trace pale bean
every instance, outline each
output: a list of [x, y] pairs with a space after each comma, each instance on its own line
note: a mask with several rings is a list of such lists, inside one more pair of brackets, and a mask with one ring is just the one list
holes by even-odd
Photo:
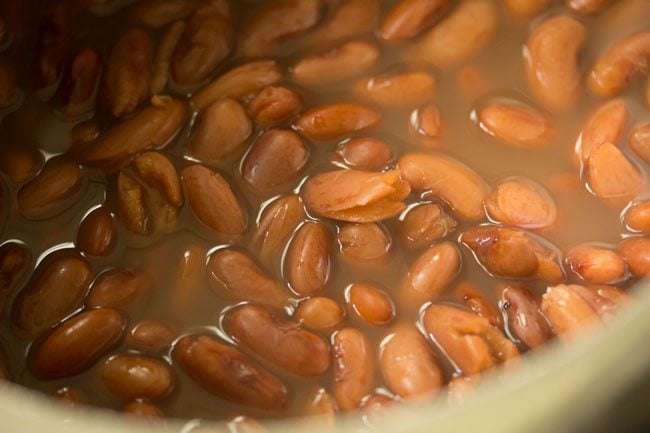
[[180, 179], [176, 170], [170, 160], [161, 153], [153, 151], [148, 151], [137, 156], [133, 161], [136, 171], [140, 177], [151, 186], [159, 190], [161, 194], [165, 197], [168, 203], [175, 207], [180, 207], [183, 203]]
[[433, 148], [438, 146], [440, 142], [442, 134], [442, 121], [439, 107], [434, 103], [428, 103], [411, 112], [409, 127], [410, 134], [424, 147], [429, 148]]
[[553, 337], [553, 333], [546, 319], [541, 311], [540, 302], [530, 291], [522, 287], [514, 286], [507, 286], [502, 290], [500, 304], [505, 316], [509, 333], [514, 336], [517, 340], [529, 348], [535, 348], [541, 346]]
[[167, 86], [170, 74], [170, 67], [173, 56], [180, 39], [185, 31], [186, 23], [183, 21], [177, 21], [170, 25], [163, 35], [158, 45], [154, 58], [152, 67], [150, 92], [154, 95], [163, 93]]
[[148, 235], [151, 231], [151, 223], [148, 212], [145, 206], [146, 193], [144, 188], [139, 181], [127, 172], [123, 170], [119, 173], [117, 180], [117, 200], [119, 216], [125, 227], [130, 231], [139, 235]]
[[21, 281], [31, 263], [31, 254], [25, 245], [15, 242], [8, 242], [0, 246], [0, 318], [3, 318], [7, 301]]
[[251, 245], [258, 251], [261, 258], [267, 260], [282, 249], [290, 236], [304, 219], [306, 215], [300, 197], [296, 195], [289, 195], [276, 200], [268, 206], [264, 208], [259, 218], [259, 222], [251, 241]]
[[650, 202], [646, 201], [637, 203], [632, 207], [627, 210], [624, 217], [624, 221], [627, 228], [633, 231], [645, 234], [650, 234]]
[[248, 110], [255, 123], [261, 126], [271, 126], [280, 124], [290, 120], [295, 115], [302, 111], [303, 105], [303, 101], [299, 94], [289, 88], [277, 86], [268, 86], [260, 91], [248, 104]]
[[615, 146], [610, 143], [604, 143], [599, 148], [592, 152], [588, 162], [587, 178], [589, 186], [594, 195], [607, 203], [615, 205], [623, 204], [634, 198], [644, 190], [646, 182], [645, 178], [638, 168]]
[[549, 7], [553, 0], [505, 0], [504, 2], [510, 14], [517, 19], [527, 19], [532, 17]]
[[297, 293], [304, 296], [312, 295], [324, 289], [330, 277], [331, 267], [332, 236], [329, 231], [322, 223], [314, 222], [306, 222], [299, 228], [288, 247], [285, 262], [286, 277], [292, 289]]
[[425, 71], [414, 70], [394, 73], [389, 73], [373, 76], [359, 80], [354, 84], [353, 91], [359, 98], [364, 99], [386, 108], [400, 108], [416, 106], [423, 104], [433, 98], [437, 86], [435, 77], [431, 74]]
[[386, 41], [397, 42], [413, 38], [421, 33], [437, 21], [446, 10], [449, 4], [449, 0], [401, 0], [391, 8], [383, 19], [379, 28], [378, 33], [379, 37]]
[[519, 103], [499, 102], [492, 102], [480, 108], [477, 116], [480, 128], [485, 132], [503, 143], [518, 149], [536, 149], [547, 147], [551, 142], [553, 134], [553, 127], [550, 120], [541, 112], [531, 107]]
[[93, 284], [86, 298], [85, 305], [90, 308], [97, 307], [109, 307], [116, 308], [125, 307], [131, 304], [153, 288], [153, 277], [141, 268], [123, 268], [123, 269], [108, 271], [99, 275]]
[[408, 184], [402, 179], [400, 170], [393, 170], [382, 173], [378, 173], [348, 170], [339, 170], [319, 174], [309, 179], [303, 188], [303, 196], [307, 208], [317, 215], [343, 221], [356, 222], [374, 222], [393, 217], [403, 211], [406, 206], [402, 201], [411, 192]]
[[390, 322], [393, 318], [395, 314], [395, 309], [392, 301], [387, 293], [371, 285], [357, 283], [347, 287], [345, 291], [346, 300], [351, 308], [358, 317], [370, 324], [375, 325], [384, 325]]
[[631, 273], [638, 277], [644, 277], [650, 275], [650, 238], [645, 236], [637, 236], [633, 237], [630, 237], [622, 241], [618, 246], [618, 250], [625, 260]]
[[406, 154], [399, 159], [398, 166], [405, 180], [415, 192], [424, 192], [426, 197], [439, 197], [449, 204], [454, 212], [461, 218], [469, 220], [478, 220], [484, 217], [483, 201], [488, 197], [488, 187], [484, 180], [473, 170], [454, 159], [442, 154]]
[[390, 251], [392, 242], [389, 235], [382, 227], [375, 223], [350, 224], [341, 224], [338, 234], [338, 240], [340, 251], [345, 257], [357, 262], [372, 262], [381, 261], [387, 258]]
[[614, 99], [603, 104], [594, 111], [586, 121], [576, 146], [576, 153], [582, 163], [584, 164], [588, 163], [590, 156], [604, 144], [609, 143], [615, 144], [619, 142], [626, 127], [628, 118], [628, 110], [627, 105], [623, 99]]
[[429, 399], [435, 396], [444, 383], [444, 375], [426, 341], [414, 325], [400, 325], [390, 331], [380, 344], [379, 363], [382, 375], [387, 386], [394, 393], [405, 399]]
[[302, 324], [307, 327], [314, 330], [324, 332], [329, 332], [340, 327], [345, 317], [345, 311], [340, 304], [330, 298], [322, 297], [312, 297], [302, 302], [296, 310], [295, 315], [296, 319]]
[[339, 143], [331, 157], [332, 162], [336, 164], [343, 164], [347, 167], [354, 169], [368, 171], [379, 171], [387, 166], [394, 158], [393, 152], [387, 143], [380, 139], [369, 137], [362, 137], [353, 139]]
[[67, 320], [59, 326], [41, 343], [30, 348], [31, 356], [31, 366], [35, 376], [43, 380], [49, 380], [72, 376], [84, 371], [119, 342], [125, 329], [125, 320], [119, 312], [113, 309], [99, 308], [82, 313]]
[[599, 317], [596, 311], [591, 307], [589, 303], [576, 289], [576, 285], [557, 285], [559, 286], [549, 287], [543, 296], [541, 307], [543, 312], [550, 322], [556, 333], [562, 338], [566, 339], [590, 326], [599, 322]]
[[[643, 123], [640, 123], [634, 126], [629, 138], [629, 146], [641, 159], [650, 164], [650, 122]], [[616, 143], [618, 141], [611, 141], [612, 143]]]
[[320, 141], [339, 139], [351, 134], [366, 131], [377, 127], [380, 123], [382, 119], [382, 114], [376, 109], [368, 105], [356, 103], [343, 103], [341, 102], [323, 105], [310, 109], [304, 112], [299, 116], [294, 125], [297, 130], [313, 140]]
[[273, 375], [233, 347], [223, 344], [208, 336], [188, 336], [181, 339], [175, 346], [174, 354], [176, 359], [184, 370], [201, 386], [208, 391], [227, 400], [247, 406], [270, 411], [281, 411], [287, 406], [288, 398], [288, 393], [284, 385]]
[[542, 22], [533, 30], [528, 39], [523, 52], [525, 70], [529, 85], [539, 102], [549, 110], [561, 112], [567, 112], [573, 108], [582, 94], [582, 73], [579, 66], [579, 57], [587, 38], [587, 32], [584, 25], [578, 21], [566, 15], [555, 15]]
[[478, 316], [485, 318], [494, 326], [501, 327], [501, 319], [500, 315], [487, 298], [478, 288], [469, 282], [464, 281], [459, 283], [454, 290], [456, 297], [459, 303], [464, 305]]
[[0, 171], [7, 175], [10, 181], [15, 184], [20, 184], [25, 182], [32, 178], [40, 168], [43, 157], [37, 150], [30, 146], [25, 146], [5, 145], [0, 153]]
[[352, 328], [344, 328], [335, 334], [333, 338], [334, 373], [334, 396], [340, 409], [344, 411], [349, 411], [360, 407], [363, 397], [371, 391], [374, 383], [375, 367], [374, 354], [370, 342], [362, 332]]
[[506, 338], [497, 327], [490, 324], [488, 320], [463, 310], [451, 306], [434, 304], [426, 308], [422, 316], [422, 323], [427, 333], [440, 347], [453, 364], [456, 369], [465, 376], [473, 376], [500, 363], [511, 362], [519, 357], [519, 352], [511, 341]]
[[119, 354], [108, 359], [101, 365], [98, 374], [104, 386], [113, 394], [123, 399], [128, 400], [140, 398], [155, 400], [161, 399], [170, 394], [173, 388], [175, 380], [174, 374], [169, 365], [156, 359], [139, 355]]
[[329, 15], [312, 33], [305, 35], [305, 39], [312, 42], [317, 45], [340, 41], [353, 37], [373, 32], [378, 24], [381, 11], [381, 6], [379, 0], [340, 0], [335, 6]]
[[254, 305], [246, 305], [228, 313], [225, 320], [225, 328], [236, 340], [240, 346], [248, 349], [263, 359], [274, 365], [291, 373], [305, 377], [320, 376], [328, 370], [330, 365], [330, 355], [329, 344], [323, 339], [315, 334], [303, 329], [296, 323], [284, 320], [272, 315], [262, 308]]
[[103, 92], [110, 113], [115, 117], [123, 117], [132, 113], [145, 102], [149, 94], [149, 90], [152, 65], [153, 50], [151, 38], [146, 31], [137, 28], [126, 32], [118, 40], [112, 49], [107, 62], [106, 72], [103, 79]]
[[127, 344], [139, 351], [147, 353], [157, 353], [162, 352], [169, 348], [178, 335], [177, 331], [163, 322], [145, 320], [136, 324], [131, 328], [126, 337]]
[[461, 266], [461, 258], [458, 249], [449, 241], [433, 246], [424, 251], [410, 266], [407, 274], [403, 279], [400, 288], [400, 300], [407, 305], [417, 307], [440, 296], [449, 286], [459, 273]]
[[115, 247], [117, 240], [117, 227], [114, 216], [106, 206], [100, 206], [85, 216], [80, 224], [76, 242], [76, 246], [82, 251], [87, 254], [95, 256], [106, 256], [111, 254]]
[[616, 282], [625, 278], [627, 273], [627, 268], [624, 259], [614, 251], [604, 247], [600, 247], [596, 245], [582, 244], [571, 249], [566, 255], [565, 260], [570, 269], [578, 276], [586, 282], [598, 284], [606, 284]]
[[551, 226], [555, 222], [557, 215], [556, 205], [550, 195], [539, 185], [524, 178], [507, 180], [499, 183], [485, 202], [488, 215], [494, 220], [512, 226], [528, 229], [538, 229]]
[[435, 241], [448, 235], [455, 231], [457, 223], [452, 217], [448, 215], [440, 205], [433, 203], [423, 203], [408, 208], [406, 212], [401, 215], [399, 219], [400, 224], [398, 229], [402, 243], [409, 249], [418, 249], [431, 246]]
[[241, 235], [247, 227], [247, 218], [245, 213], [227, 181], [219, 174], [199, 165], [192, 165], [182, 170], [181, 174], [187, 200], [195, 216], [201, 223], [214, 232], [226, 235]]
[[266, 306], [279, 309], [284, 305], [290, 296], [288, 290], [266, 273], [251, 259], [243, 253], [229, 249], [222, 249], [211, 255], [207, 264], [208, 278], [211, 289], [219, 296], [239, 301], [249, 301], [259, 303]]
[[252, 132], [252, 123], [242, 105], [234, 99], [224, 98], [216, 101], [210, 105], [202, 112], [195, 130], [188, 144], [188, 149], [191, 155], [207, 162], [219, 162], [231, 158], [240, 152]]

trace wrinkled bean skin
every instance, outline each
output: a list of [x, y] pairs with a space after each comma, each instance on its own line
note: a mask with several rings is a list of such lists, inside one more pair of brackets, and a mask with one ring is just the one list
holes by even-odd
[[153, 277], [141, 268], [125, 268], [120, 270], [110, 271], [102, 274], [97, 278], [87, 296], [85, 303], [88, 308], [99, 307], [105, 307], [118, 308], [125, 307], [131, 304], [141, 297], [153, 287]]
[[127, 415], [149, 420], [156, 420], [163, 419], [164, 415], [162, 411], [156, 406], [151, 403], [141, 400], [134, 400], [123, 407], [122, 412]]
[[382, 227], [375, 223], [363, 223], [359, 224], [344, 224], [339, 227], [338, 240], [340, 252], [347, 258], [359, 262], [372, 262], [381, 261], [389, 256], [391, 245], [391, 241], [390, 237]]
[[295, 128], [312, 140], [323, 141], [338, 139], [350, 134], [369, 130], [379, 125], [382, 119], [382, 113], [370, 106], [357, 103], [345, 103], [341, 102], [319, 106], [303, 112], [295, 122]]
[[435, 241], [448, 235], [455, 231], [457, 223], [452, 217], [448, 215], [440, 205], [433, 203], [424, 203], [410, 208], [400, 216], [400, 220], [399, 232], [402, 244], [411, 249], [417, 249], [431, 246]]
[[461, 218], [469, 220], [478, 220], [484, 217], [483, 203], [488, 195], [488, 187], [484, 180], [470, 168], [451, 158], [441, 154], [406, 154], [399, 159], [398, 166], [405, 181], [409, 183], [412, 190], [425, 192], [427, 197], [439, 197], [449, 204], [454, 212]]
[[132, 113], [145, 102], [149, 94], [153, 53], [153, 44], [148, 33], [141, 29], [135, 28], [125, 33], [116, 43], [112, 49], [107, 62], [106, 72], [103, 81], [103, 92], [109, 111], [114, 117], [121, 118]]
[[132, 327], [126, 337], [126, 342], [132, 347], [140, 351], [147, 353], [158, 353], [163, 351], [170, 347], [172, 343], [176, 338], [178, 334], [175, 330], [163, 322], [151, 321], [145, 320]]
[[72, 60], [70, 64], [65, 78], [62, 84], [63, 102], [63, 106], [59, 109], [65, 118], [73, 120], [82, 118], [85, 115], [94, 111], [99, 81], [102, 69], [102, 63], [100, 55], [97, 51], [93, 49], [85, 48], [78, 52]]
[[37, 268], [34, 275], [20, 293], [14, 302], [12, 310], [13, 321], [23, 335], [30, 337], [35, 337], [61, 320], [78, 308], [92, 279], [92, 273], [90, 265], [84, 260], [69, 254], [65, 254], [46, 261]]
[[[573, 285], [560, 285], [547, 288], [547, 292], [543, 295], [541, 307], [543, 312], [548, 319], [556, 333], [563, 339], [570, 339], [577, 333], [600, 322], [599, 317], [599, 313], [592, 306], [585, 294], [590, 290], [581, 286]], [[605, 302], [609, 304], [615, 304], [609, 300], [592, 292], [592, 296], [597, 296], [601, 302]]]
[[162, 93], [166, 88], [168, 84], [170, 76], [170, 67], [174, 53], [179, 42], [184, 33], [186, 25], [185, 21], [176, 21], [171, 25], [163, 35], [159, 43], [153, 60], [151, 80], [150, 90], [153, 95]]
[[482, 107], [477, 114], [480, 128], [503, 143], [515, 148], [526, 149], [536, 149], [544, 147], [550, 143], [553, 128], [549, 119], [542, 113], [529, 106], [495, 102]]
[[464, 281], [458, 284], [454, 290], [458, 302], [464, 305], [475, 314], [481, 317], [488, 319], [488, 320], [492, 326], [501, 327], [501, 318], [499, 314], [481, 290], [470, 283]]
[[338, 144], [336, 149], [331, 158], [333, 162], [337, 165], [341, 163], [350, 168], [363, 171], [378, 171], [386, 167], [394, 158], [393, 152], [387, 143], [382, 140], [371, 137], [363, 137], [349, 140]]
[[334, 373], [334, 386], [333, 393], [339, 408], [343, 411], [349, 411], [359, 407], [364, 396], [370, 393], [374, 383], [375, 367], [374, 354], [370, 342], [362, 332], [352, 328], [344, 328], [335, 334], [333, 338]]
[[614, 283], [624, 279], [627, 273], [626, 263], [622, 257], [614, 251], [606, 248], [587, 244], [583, 244], [572, 248], [566, 255], [565, 260], [570, 269], [583, 280], [589, 283], [602, 284]]
[[594, 195], [607, 203], [615, 205], [623, 204], [637, 196], [645, 188], [646, 180], [641, 172], [617, 147], [610, 143], [604, 143], [597, 149], [592, 152], [588, 162], [588, 170], [587, 175], [588, 183]]
[[542, 313], [540, 307], [540, 303], [530, 291], [522, 287], [516, 286], [507, 286], [502, 290], [500, 304], [505, 316], [509, 333], [515, 337], [519, 342], [532, 349], [541, 346], [553, 337], [553, 333], [549, 325], [547, 320]]
[[628, 115], [628, 110], [627, 105], [623, 99], [614, 99], [603, 104], [597, 109], [592, 114], [587, 120], [581, 134], [576, 148], [576, 152], [583, 164], [588, 162], [592, 154], [604, 144], [609, 143], [615, 144], [619, 142], [627, 125]]
[[345, 310], [335, 301], [329, 298], [323, 297], [311, 297], [300, 304], [295, 313], [296, 320], [308, 328], [318, 331], [328, 332], [339, 327], [343, 321], [345, 316]]
[[144, 188], [137, 179], [125, 171], [120, 171], [117, 180], [117, 200], [119, 216], [125, 227], [131, 232], [140, 235], [147, 235], [150, 233], [152, 224], [147, 210], [145, 206], [146, 193]]
[[175, 379], [172, 369], [165, 363], [156, 359], [139, 355], [119, 354], [105, 361], [99, 368], [99, 376], [104, 386], [113, 394], [125, 400], [141, 398], [152, 400], [157, 400], [165, 397], [172, 391]]
[[78, 195], [84, 184], [84, 173], [79, 165], [65, 156], [50, 159], [43, 167], [37, 176], [20, 188], [17, 195], [17, 202], [18, 208], [24, 217], [31, 220], [42, 220], [58, 215], [73, 204], [69, 201]]
[[497, 277], [523, 279], [525, 278], [538, 279], [551, 283], [558, 283], [564, 280], [565, 276], [559, 262], [559, 258], [556, 251], [544, 245], [541, 240], [523, 231], [506, 227], [492, 226], [482, 226], [464, 231], [460, 237], [459, 241], [471, 250], [480, 264], [484, 267], [487, 272]]
[[247, 154], [241, 165], [242, 176], [256, 191], [267, 192], [296, 181], [308, 161], [309, 151], [300, 136], [294, 131], [283, 129], [268, 129], [256, 141]]
[[152, 28], [159, 28], [173, 21], [184, 18], [189, 15], [205, 2], [202, 0], [146, 0], [137, 3], [131, 10], [131, 15], [135, 21]]
[[291, 69], [292, 78], [301, 85], [310, 86], [317, 86], [340, 81], [357, 76], [374, 66], [380, 58], [379, 48], [369, 42], [361, 41], [351, 41], [318, 54], [308, 55], [300, 59]]
[[227, 400], [247, 406], [270, 411], [280, 411], [286, 407], [288, 398], [287, 391], [284, 385], [274, 376], [236, 349], [221, 343], [209, 336], [183, 337], [175, 346], [174, 353], [176, 359], [191, 378], [208, 391]]
[[625, 260], [631, 273], [638, 277], [644, 277], [650, 275], [650, 238], [643, 236], [636, 236], [625, 239], [618, 245], [618, 250]]
[[331, 261], [332, 237], [329, 231], [323, 224], [316, 222], [305, 222], [298, 230], [292, 240], [287, 252], [285, 267], [286, 271], [286, 277], [292, 289], [297, 293], [304, 296], [312, 295], [324, 289], [330, 277]]
[[486, 202], [486, 209], [489, 216], [494, 220], [513, 226], [526, 229], [538, 229], [551, 226], [555, 222], [557, 215], [556, 205], [548, 193], [539, 185], [525, 179], [513, 179], [499, 183], [488, 198]]
[[382, 375], [389, 389], [404, 399], [427, 399], [433, 397], [444, 384], [444, 375], [426, 341], [417, 329], [411, 325], [400, 325], [392, 329], [380, 345], [379, 364]]
[[86, 311], [64, 322], [58, 327], [40, 344], [31, 348], [31, 366], [34, 373], [40, 379], [49, 380], [72, 376], [83, 371], [113, 347], [121, 338], [125, 329], [125, 320], [119, 312], [113, 309], [102, 308]]
[[181, 174], [187, 200], [194, 214], [201, 223], [214, 232], [226, 235], [239, 235], [243, 233], [247, 225], [246, 215], [227, 181], [219, 174], [199, 165], [192, 165], [182, 170]]
[[[633, 129], [629, 138], [629, 147], [642, 159], [647, 163], [650, 163], [650, 123], [638, 123]], [[612, 140], [611, 143], [615, 143], [619, 141]]]
[[406, 206], [402, 201], [410, 192], [409, 185], [402, 179], [400, 170], [393, 170], [382, 173], [377, 173], [349, 170], [339, 170], [319, 174], [309, 179], [303, 188], [303, 198], [308, 209], [318, 215], [342, 221], [355, 222], [374, 222], [393, 217], [403, 211]]
[[513, 343], [504, 336], [498, 328], [490, 324], [488, 320], [457, 308], [445, 305], [434, 305], [426, 308], [421, 319], [427, 333], [441, 348], [458, 370], [465, 376], [473, 376], [500, 363], [511, 361], [519, 357], [519, 353]]
[[458, 249], [451, 242], [446, 242], [432, 246], [424, 251], [410, 266], [407, 274], [401, 284], [400, 299], [407, 305], [418, 307], [427, 301], [434, 300], [444, 292], [459, 273], [461, 266], [461, 258]]
[[21, 281], [31, 263], [31, 254], [27, 247], [17, 242], [8, 242], [0, 246], [0, 318], [4, 317], [5, 306], [7, 301]]
[[194, 156], [206, 162], [219, 162], [227, 159], [240, 152], [252, 132], [252, 124], [242, 105], [234, 99], [224, 98], [216, 101], [205, 109], [202, 113], [195, 131], [188, 145], [189, 152]]
[[17, 185], [25, 182], [32, 178], [40, 167], [42, 159], [42, 155], [32, 147], [22, 146], [5, 146], [0, 154], [0, 171], [7, 175], [10, 181]]
[[425, 30], [434, 23], [447, 8], [449, 4], [449, 0], [402, 0], [390, 9], [382, 21], [378, 33], [379, 37], [385, 41], [394, 42], [398, 42], [413, 38]]
[[607, 97], [612, 96], [622, 91], [635, 76], [648, 72], [646, 65], [650, 56], [650, 32], [634, 32], [613, 43], [599, 57], [589, 71], [587, 84], [590, 92], [599, 97]]
[[169, 204], [175, 207], [179, 207], [183, 204], [183, 200], [180, 179], [175, 168], [169, 159], [159, 152], [149, 151], [138, 155], [134, 160], [134, 166], [140, 178], [141, 178], [151, 186], [159, 190], [164, 196]]
[[225, 328], [239, 343], [270, 363], [291, 373], [305, 377], [320, 376], [328, 370], [330, 365], [330, 353], [328, 343], [319, 336], [303, 329], [299, 324], [281, 319], [272, 315], [262, 308], [252, 305], [247, 305], [230, 312], [225, 318]]
[[384, 325], [390, 322], [393, 318], [395, 314], [395, 309], [392, 301], [387, 293], [371, 285], [357, 283], [350, 286], [346, 289], [346, 297], [350, 307], [361, 319], [370, 324], [375, 325]]
[[289, 195], [276, 200], [262, 211], [259, 219], [259, 223], [252, 238], [251, 244], [259, 253], [260, 257], [266, 260], [282, 249], [286, 241], [304, 219], [306, 215], [300, 197], [296, 195]]
[[262, 126], [271, 126], [280, 124], [290, 120], [293, 116], [302, 111], [303, 105], [303, 101], [299, 94], [289, 88], [278, 86], [268, 86], [260, 91], [248, 105], [248, 110], [255, 123]]
[[436, 87], [436, 81], [434, 76], [427, 72], [415, 70], [397, 73], [379, 75], [357, 81], [353, 88], [354, 93], [359, 97], [386, 108], [399, 108], [415, 106], [423, 104], [431, 99], [435, 93]]
[[289, 292], [280, 284], [262, 270], [252, 259], [240, 252], [228, 249], [222, 249], [211, 255], [207, 265], [209, 283], [211, 288], [218, 296], [241, 301], [249, 301], [258, 303], [262, 305], [278, 309], [282, 307], [290, 296]]
[[221, 13], [218, 7], [208, 4], [195, 12], [189, 20], [172, 56], [170, 70], [174, 83], [181, 87], [192, 87], [206, 80], [229, 55], [233, 49], [234, 41], [234, 30], [229, 18]]
[[381, 6], [379, 0], [340, 0], [326, 19], [312, 33], [305, 36], [307, 40], [313, 41], [317, 45], [340, 41], [356, 36], [373, 32], [379, 20], [381, 10]]
[[559, 112], [567, 112], [575, 106], [582, 93], [582, 75], [578, 60], [587, 38], [587, 32], [585, 26], [577, 20], [565, 15], [556, 15], [545, 20], [534, 29], [528, 39], [524, 51], [524, 64], [529, 86], [540, 103], [549, 110]]
[[634, 206], [628, 209], [625, 214], [624, 221], [628, 229], [645, 234], [650, 234], [650, 202], [646, 202], [635, 203]]
[[115, 247], [117, 240], [117, 227], [114, 216], [107, 207], [101, 206], [89, 213], [81, 222], [77, 236], [76, 246], [85, 253], [94, 256], [106, 256], [111, 254]]
[[267, 55], [271, 54], [276, 44], [296, 36], [315, 26], [322, 17], [324, 6], [323, 0], [274, 0], [261, 6], [242, 28], [240, 48], [243, 54], [248, 57]]
[[187, 111], [184, 103], [178, 100], [167, 97], [152, 97], [152, 105], [140, 110], [99, 137], [84, 150], [81, 155], [82, 161], [88, 165], [101, 168], [110, 173], [116, 171], [126, 165], [137, 153], [152, 148], [157, 148], [168, 144], [177, 134], [186, 119]]

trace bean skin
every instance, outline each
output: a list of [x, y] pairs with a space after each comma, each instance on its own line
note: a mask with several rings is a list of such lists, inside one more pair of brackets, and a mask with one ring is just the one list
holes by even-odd
[[285, 264], [287, 271], [287, 278], [293, 290], [302, 295], [312, 295], [324, 289], [330, 277], [331, 261], [332, 237], [327, 228], [322, 224], [317, 222], [306, 222], [297, 231], [289, 247]]
[[618, 247], [618, 250], [627, 263], [629, 269], [636, 277], [644, 277], [650, 275], [650, 238], [645, 236], [634, 236], [626, 239], [621, 242]]
[[572, 248], [566, 255], [565, 259], [571, 270], [586, 282], [598, 284], [604, 284], [616, 282], [621, 280], [627, 275], [627, 269], [625, 261], [619, 254], [612, 250], [595, 245], [583, 244]]
[[393, 303], [387, 293], [371, 285], [355, 283], [349, 286], [346, 290], [346, 298], [352, 310], [363, 320], [372, 325], [385, 325], [391, 321], [395, 315], [395, 311]]
[[550, 327], [547, 320], [541, 311], [540, 302], [530, 291], [522, 287], [516, 286], [507, 286], [502, 290], [500, 305], [505, 314], [507, 324], [509, 332], [513, 335], [523, 344], [532, 349], [541, 346], [553, 337], [553, 332]]
[[174, 376], [170, 367], [165, 363], [156, 359], [138, 355], [120, 354], [107, 359], [100, 367], [99, 376], [105, 387], [112, 393], [125, 400], [140, 398], [155, 400], [163, 398], [172, 391], [174, 384]]
[[348, 411], [358, 408], [361, 404], [363, 397], [371, 391], [374, 382], [375, 364], [373, 351], [369, 341], [363, 333], [353, 328], [344, 328], [335, 334], [333, 338], [334, 370], [334, 396], [340, 409], [344, 411]]
[[312, 297], [302, 302], [296, 310], [295, 315], [298, 322], [311, 329], [318, 331], [328, 332], [333, 330], [339, 328], [345, 317], [345, 311], [341, 305], [332, 299], [324, 297]]
[[348, 223], [340, 226], [338, 236], [338, 241], [341, 253], [347, 258], [355, 262], [374, 262], [381, 261], [387, 258], [392, 245], [390, 237], [382, 227], [375, 223], [370, 223], [354, 224]]
[[650, 202], [640, 202], [627, 210], [624, 217], [625, 224], [630, 229], [636, 232], [640, 232], [646, 234], [650, 234]]

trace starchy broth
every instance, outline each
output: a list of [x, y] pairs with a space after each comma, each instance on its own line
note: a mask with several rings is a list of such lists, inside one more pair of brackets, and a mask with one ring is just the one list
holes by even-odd
[[231, 420], [235, 429], [262, 431], [256, 420], [323, 414], [332, 422], [337, 414], [361, 408], [367, 419], [381, 406], [404, 400], [426, 401], [446, 393], [453, 402], [471, 394], [477, 376], [501, 364], [506, 371], [522, 355], [556, 338], [568, 344], [589, 325], [604, 322], [634, 297], [627, 290], [650, 272], [650, 227], [648, 169], [650, 2], [642, 0], [549, 2], [545, 0], [139, 0], [0, 1], [0, 377], [75, 405], [90, 405], [150, 418]]

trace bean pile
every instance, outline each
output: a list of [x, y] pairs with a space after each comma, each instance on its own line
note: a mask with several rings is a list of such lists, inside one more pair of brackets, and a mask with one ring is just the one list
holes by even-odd
[[650, 157], [650, 80], [650, 2], [643, 0], [280, 0], [258, 1], [200, 0], [0, 0], [0, 378], [42, 391], [71, 405], [96, 405], [150, 418], [172, 417], [229, 420], [241, 431], [263, 430], [257, 419], [320, 414], [334, 424], [337, 414], [359, 408], [367, 415], [392, 402], [431, 399], [445, 394], [452, 404], [461, 402], [485, 373], [557, 338], [568, 343], [590, 326], [604, 323], [634, 296], [627, 290], [650, 272], [650, 205], [647, 180]]

